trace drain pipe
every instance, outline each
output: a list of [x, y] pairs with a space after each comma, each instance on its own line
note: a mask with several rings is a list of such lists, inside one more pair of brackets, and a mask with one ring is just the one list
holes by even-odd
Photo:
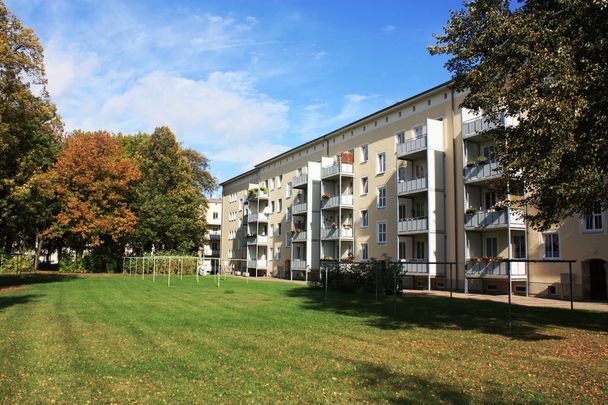
[[456, 288], [459, 289], [458, 276], [458, 272], [460, 260], [459, 249], [459, 236], [460, 234], [458, 210], [458, 200], [457, 196], [458, 192], [457, 181], [458, 179], [457, 174], [462, 172], [457, 170], [457, 163], [455, 129], [455, 93], [453, 87], [451, 90], [451, 108], [452, 118], [451, 123], [452, 127], [453, 167], [453, 178], [454, 200], [454, 213], [455, 239], [455, 257], [456, 267], [455, 274]]

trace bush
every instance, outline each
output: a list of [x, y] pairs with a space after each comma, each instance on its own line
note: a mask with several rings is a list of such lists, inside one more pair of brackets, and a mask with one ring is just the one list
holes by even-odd
[[0, 273], [15, 273], [26, 272], [30, 271], [34, 269], [33, 262], [33, 258], [29, 256], [14, 256], [7, 259], [5, 258], [2, 259], [0, 269]]
[[91, 272], [91, 261], [87, 258], [78, 258], [71, 260], [65, 259], [61, 260], [59, 267], [59, 271], [65, 273], [86, 273]]

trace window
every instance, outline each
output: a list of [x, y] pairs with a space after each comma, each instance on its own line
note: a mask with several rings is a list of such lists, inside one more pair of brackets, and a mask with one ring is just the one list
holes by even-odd
[[368, 259], [368, 247], [367, 243], [361, 243], [360, 248], [361, 256], [361, 260], [363, 261], [367, 261]]
[[228, 258], [233, 258], [233, 249], [228, 249]]
[[488, 191], [486, 192], [485, 193], [485, 209], [488, 210], [493, 209], [496, 204], [497, 201], [496, 192], [492, 191]]
[[282, 224], [280, 223], [278, 224], [277, 225], [277, 230], [276, 234], [277, 236], [281, 236], [282, 226]]
[[360, 182], [361, 180], [361, 185], [360, 194], [362, 195], [366, 195], [368, 192], [368, 177], [361, 177]]
[[280, 247], [276, 247], [275, 254], [275, 258], [276, 260], [280, 260], [281, 254], [281, 249]]
[[271, 201], [271, 207], [270, 212], [273, 213], [275, 212], [275, 202], [273, 201]]
[[368, 161], [368, 146], [367, 144], [365, 145], [361, 145], [361, 158], [360, 163], [364, 163]]
[[396, 134], [396, 142], [397, 144], [401, 144], [405, 143], [405, 132], [403, 131], [401, 131]]
[[211, 249], [214, 250], [218, 250], [218, 243], [216, 242], [212, 242], [211, 245]]
[[601, 231], [603, 228], [602, 213], [601, 211], [597, 211], [585, 217], [585, 230], [588, 231]]
[[526, 249], [525, 236], [523, 235], [514, 235], [513, 238], [513, 258], [518, 259], [522, 259], [526, 257]]
[[269, 182], [269, 189], [270, 191], [274, 190], [274, 179], [272, 178], [270, 178], [268, 182]]
[[288, 222], [292, 220], [292, 207], [287, 207], [286, 221], [288, 221]]
[[397, 176], [398, 182], [405, 182], [406, 178], [406, 167], [404, 166], [400, 166], [398, 167]]
[[498, 239], [495, 237], [490, 237], [486, 238], [486, 256], [493, 258], [497, 256], [498, 256]]
[[286, 193], [286, 197], [289, 198], [292, 196], [293, 191], [293, 187], [292, 182], [288, 182], [287, 185]]
[[544, 233], [543, 235], [545, 258], [549, 259], [554, 258], [559, 258], [559, 233]]
[[487, 159], [487, 163], [491, 163], [495, 162], [495, 148], [494, 144], [489, 146], [484, 146], [483, 149], [483, 156]]
[[277, 188], [281, 188], [282, 187], [282, 183], [283, 177], [284, 176], [280, 175], [278, 177], [277, 175], [276, 184]]
[[288, 233], [287, 231], [285, 240], [286, 242], [286, 247], [289, 248], [291, 247], [291, 236], [289, 232]]
[[419, 126], [414, 128], [414, 134], [416, 139], [419, 139], [423, 137], [424, 136], [423, 131], [423, 127], [421, 126]]
[[213, 215], [213, 219], [218, 219], [219, 215], [218, 212], [213, 212], [212, 217]]
[[387, 203], [387, 194], [386, 187], [382, 186], [377, 189], [377, 208], [385, 208]]
[[368, 214], [368, 210], [361, 210], [361, 228], [368, 228], [369, 219]]
[[377, 174], [384, 174], [386, 171], [386, 156], [385, 152], [384, 152], [377, 154]]
[[282, 212], [282, 199], [278, 199], [277, 208], [277, 212]]
[[377, 225], [377, 243], [380, 244], [385, 244], [387, 239], [387, 226], [386, 222], [378, 222]]
[[272, 247], [269, 247], [269, 255], [268, 257], [271, 262], [274, 258], [274, 251]]
[[[405, 220], [407, 218], [406, 213], [406, 205], [402, 204], [400, 204], [398, 208], [398, 220], [401, 221]], [[412, 214], [414, 214], [413, 211]]]
[[406, 243], [404, 240], [400, 240], [398, 246], [398, 259], [401, 260], [406, 260]]
[[418, 260], [424, 260], [426, 255], [425, 254], [425, 241], [420, 241], [420, 240], [415, 242], [415, 247], [414, 258]]
[[425, 202], [423, 201], [417, 201], [415, 204], [415, 209], [414, 216], [417, 217], [424, 217], [426, 216], [425, 211]]

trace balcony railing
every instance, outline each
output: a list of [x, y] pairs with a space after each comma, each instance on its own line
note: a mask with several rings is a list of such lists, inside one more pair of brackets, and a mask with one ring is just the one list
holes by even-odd
[[209, 240], [214, 241], [220, 240], [221, 236], [221, 234], [217, 233], [212, 233], [208, 235], [209, 239]]
[[292, 207], [292, 214], [294, 215], [304, 213], [308, 212], [307, 211], [307, 203], [300, 203], [298, 204], [294, 204]]
[[415, 273], [428, 274], [429, 270], [429, 264], [425, 263], [400, 263], [399, 265], [401, 272], [406, 273]]
[[497, 228], [505, 227], [509, 224], [513, 227], [519, 227], [517, 228], [525, 227], [525, 221], [523, 217], [523, 211], [515, 209], [509, 209], [510, 214], [508, 218], [507, 214], [507, 210], [494, 210], [480, 211], [473, 214], [465, 214], [465, 229], [474, 229]]
[[[467, 262], [465, 268], [465, 275], [469, 277], [498, 276], [508, 276], [508, 271], [509, 262], [490, 262], [486, 263], [482, 262], [478, 263], [473, 263]], [[511, 276], [516, 277], [522, 277], [526, 275], [526, 270], [525, 263], [521, 262], [511, 262]]]
[[[497, 126], [493, 123], [487, 122], [485, 117], [480, 117], [475, 119], [463, 122], [462, 127], [462, 134], [464, 139], [474, 136], [478, 133], [485, 130], [495, 128]], [[504, 118], [501, 118], [499, 126], [504, 126]]]
[[261, 189], [257, 189], [257, 190], [248, 194], [247, 199], [249, 201], [254, 201], [258, 199], [268, 199], [268, 193], [266, 192]]
[[398, 195], [408, 194], [425, 190], [427, 187], [427, 177], [423, 177], [423, 178], [401, 181], [397, 185], [397, 189]]
[[353, 203], [353, 195], [343, 195], [337, 196], [322, 199], [321, 204], [321, 209], [326, 209], [335, 208], [341, 206], [347, 206], [352, 207]]
[[321, 238], [328, 240], [333, 240], [341, 238], [353, 238], [353, 232], [352, 228], [348, 228], [336, 229], [331, 228], [329, 229], [321, 229]]
[[268, 242], [268, 236], [263, 236], [260, 235], [256, 236], [251, 236], [247, 238], [247, 244], [250, 245], [263, 244], [267, 244]]
[[305, 231], [301, 231], [296, 233], [292, 236], [292, 242], [306, 242], [307, 234], [307, 232]]
[[295, 188], [306, 185], [308, 182], [308, 174], [301, 174], [303, 175], [293, 177], [292, 182], [292, 186]]
[[428, 229], [428, 217], [418, 217], [416, 218], [410, 218], [400, 219], [398, 222], [398, 233], [407, 233], [427, 231]]
[[334, 163], [333, 165], [326, 167], [321, 167], [321, 178], [325, 178], [333, 176], [340, 174], [344, 174], [353, 175], [353, 164], [347, 163]]
[[291, 269], [294, 270], [306, 270], [307, 266], [307, 264], [305, 260], [299, 259], [293, 259], [291, 262]]
[[267, 222], [268, 220], [268, 215], [264, 213], [250, 213], [248, 217], [248, 222]]
[[427, 136], [423, 135], [422, 137], [406, 140], [405, 142], [397, 144], [397, 156], [399, 157], [424, 150], [427, 146]]
[[471, 182], [488, 180], [502, 176], [502, 172], [497, 162], [492, 162], [481, 165], [469, 166], [464, 168], [464, 181], [468, 183]]

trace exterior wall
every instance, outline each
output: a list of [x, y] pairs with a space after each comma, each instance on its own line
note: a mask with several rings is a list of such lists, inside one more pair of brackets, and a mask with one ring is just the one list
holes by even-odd
[[[472, 259], [486, 255], [490, 249], [488, 238], [496, 238], [496, 249], [492, 254], [506, 259], [515, 258], [514, 238], [526, 238], [525, 259], [543, 260], [542, 236], [512, 214], [498, 213], [485, 194], [500, 185], [500, 173], [491, 161], [472, 169], [467, 167], [467, 162], [485, 153], [494, 140], [471, 133], [471, 124], [480, 116], [459, 107], [465, 94], [452, 92], [445, 84], [371, 115], [260, 164], [250, 171], [223, 183], [222, 242], [221, 256], [225, 266], [245, 270], [252, 248], [247, 242], [247, 233], [260, 229], [260, 223], [243, 225], [248, 215], [258, 207], [247, 202], [247, 193], [250, 188], [268, 189], [267, 243], [255, 247], [268, 258], [264, 268], [249, 268], [249, 274], [285, 277], [299, 276], [302, 269], [318, 270], [318, 259], [325, 257], [347, 258], [350, 254], [355, 261], [363, 260], [362, 244], [367, 244], [367, 258], [384, 258], [458, 263], [453, 270], [453, 285], [473, 291], [505, 293], [508, 287], [505, 269], [510, 268], [514, 292], [547, 295], [551, 285], [556, 287], [556, 296], [562, 296], [565, 288], [562, 274], [568, 271], [567, 264], [500, 264], [491, 274], [478, 272]], [[589, 286], [591, 259], [608, 260], [608, 219], [604, 213], [602, 230], [593, 233], [583, 232], [579, 219], [566, 220], [557, 230], [560, 236], [560, 258], [577, 260], [574, 267], [574, 297], [585, 298], [590, 296]], [[342, 174], [329, 181], [321, 175], [296, 188], [289, 187], [295, 178], [305, 173], [311, 174], [341, 160], [343, 151], [352, 153], [352, 174]], [[406, 280], [406, 286], [447, 288], [447, 268], [431, 264], [423, 274], [414, 274]], [[317, 196], [326, 192], [334, 197], [342, 195], [341, 201], [353, 201], [340, 209], [314, 208], [325, 204]], [[289, 219], [288, 212], [296, 199], [309, 203], [306, 213]], [[335, 243], [321, 237], [333, 222], [345, 235]], [[407, 152], [404, 143], [417, 144], [423, 137], [426, 146], [418, 152]], [[386, 207], [378, 207], [378, 189], [386, 188]], [[386, 241], [378, 241], [378, 224], [386, 224]], [[514, 202], [520, 198], [499, 187], [498, 191]], [[382, 153], [385, 159], [385, 171], [378, 171], [378, 157]], [[479, 210], [475, 217], [464, 213], [469, 206]], [[489, 220], [498, 220], [486, 227], [471, 228]], [[368, 226], [363, 226], [361, 213], [367, 210]], [[292, 237], [304, 231], [300, 242], [293, 242]], [[367, 192], [361, 189], [363, 178], [367, 178]], [[416, 228], [421, 217], [427, 226]], [[414, 191], [404, 191], [412, 183]], [[367, 151], [367, 159], [363, 158], [364, 147]]]

